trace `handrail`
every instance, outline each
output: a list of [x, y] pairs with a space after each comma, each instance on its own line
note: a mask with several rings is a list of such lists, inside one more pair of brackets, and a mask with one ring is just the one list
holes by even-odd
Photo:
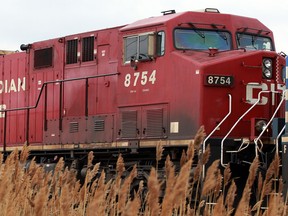
[[41, 87], [40, 92], [37, 99], [36, 104], [33, 106], [22, 107], [18, 108], [14, 108], [10, 109], [0, 110], [0, 112], [3, 112], [8, 111], [6, 112], [13, 111], [17, 111], [22, 110], [33, 109], [37, 108], [38, 105], [41, 98], [40, 98], [42, 94], [44, 87], [49, 84], [61, 83], [73, 81], [88, 79], [104, 77], [117, 75], [121, 74], [118, 72], [116, 73], [105, 74], [90, 76], [78, 78], [74, 78], [61, 80], [49, 81], [43, 83]]
[[283, 135], [282, 134], [286, 127], [285, 123], [283, 127], [281, 130], [278, 135], [276, 139], [276, 144], [275, 142], [276, 146], [276, 154], [279, 155], [279, 148], [278, 144], [279, 140], [278, 142], [279, 138]]
[[[212, 135], [228, 117], [231, 114], [232, 110], [232, 98], [231, 94], [228, 94], [229, 104], [228, 106], [229, 110], [228, 108], [228, 112], [225, 116], [219, 123], [210, 133], [204, 140], [203, 143], [203, 153], [205, 152], [206, 148], [206, 143], [207, 141]], [[205, 171], [205, 167], [203, 164], [203, 177], [204, 179]]]
[[254, 104], [245, 112], [242, 114], [234, 124], [228, 132], [224, 137], [221, 142], [221, 156], [220, 160], [221, 166], [226, 167], [227, 165], [228, 164], [224, 164], [224, 142], [230, 134], [232, 131], [244, 116], [248, 113], [260, 102], [261, 98], [261, 94], [266, 93], [274, 92], [275, 93], [280, 93], [276, 91], [274, 91], [263, 90], [258, 93], [258, 97]]
[[[31, 109], [35, 109], [38, 107], [43, 91], [45, 91], [46, 98], [47, 96], [47, 86], [50, 84], [60, 83], [61, 87], [59, 90], [60, 92], [60, 106], [62, 106], [62, 97], [61, 97], [63, 89], [62, 88], [62, 84], [66, 82], [68, 82], [80, 80], [86, 80], [86, 86], [87, 84], [87, 80], [90, 79], [104, 77], [119, 75], [121, 73], [118, 72], [114, 73], [102, 74], [98, 75], [90, 76], [74, 78], [59, 80], [48, 81], [43, 83], [39, 92], [38, 97], [34, 106], [30, 106], [15, 108], [6, 109], [0, 110], [0, 113], [4, 112], [5, 113], [4, 120], [4, 132], [3, 149], [4, 154], [6, 151], [6, 141], [7, 121], [7, 113], [9, 112], [16, 111], [27, 110], [27, 124], [25, 125], [29, 126], [29, 114]], [[29, 138], [28, 134], [29, 132], [27, 127], [26, 141], [29, 146], [28, 136]], [[61, 114], [60, 113], [59, 120], [61, 121]], [[61, 129], [61, 123], [60, 121], [59, 126]], [[87, 110], [85, 107], [85, 112], [86, 114]], [[58, 112], [61, 113], [61, 109]], [[87, 103], [87, 102], [88, 101], [84, 102]], [[46, 99], [45, 102], [46, 104]]]
[[[280, 102], [274, 112], [270, 119], [267, 123], [266, 127], [268, 127], [270, 125], [274, 118], [276, 114], [280, 108], [282, 104], [285, 99], [285, 91], [287, 90], [283, 91], [282, 98]], [[257, 144], [262, 135], [264, 134], [265, 130], [266, 129], [263, 129], [260, 134], [259, 134], [257, 138], [254, 139], [255, 149], [255, 155], [258, 156], [258, 150], [257, 152], [258, 146]]]

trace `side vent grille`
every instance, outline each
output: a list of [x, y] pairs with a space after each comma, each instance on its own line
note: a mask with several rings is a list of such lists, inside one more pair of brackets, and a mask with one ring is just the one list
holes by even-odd
[[126, 111], [122, 112], [122, 114], [121, 137], [124, 138], [135, 138], [137, 135], [137, 111]]
[[53, 48], [51, 47], [43, 49], [35, 50], [34, 55], [34, 68], [37, 69], [47, 67], [51, 67], [53, 64]]
[[105, 125], [105, 121], [103, 120], [95, 120], [94, 123], [94, 131], [104, 131]]
[[149, 137], [159, 137], [163, 136], [164, 129], [163, 128], [163, 109], [154, 109], [150, 110], [147, 110], [147, 129], [146, 136]]
[[78, 39], [74, 39], [72, 40], [68, 40], [66, 46], [66, 64], [70, 64], [77, 63], [77, 59], [78, 43]]
[[94, 36], [90, 36], [92, 37], [87, 37], [83, 38], [82, 43], [82, 60], [83, 62], [92, 61], [94, 60]]
[[79, 123], [77, 122], [70, 122], [69, 127], [69, 132], [72, 133], [77, 133], [79, 130]]

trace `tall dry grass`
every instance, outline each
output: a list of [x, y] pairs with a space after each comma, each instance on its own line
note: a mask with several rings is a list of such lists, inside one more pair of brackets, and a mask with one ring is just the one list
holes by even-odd
[[[161, 142], [157, 145], [156, 162], [156, 168], [152, 167], [146, 183], [147, 193], [144, 187], [144, 182], [140, 181], [136, 191], [132, 186], [137, 176], [137, 166], [135, 165], [127, 177], [123, 179], [123, 174], [125, 170], [125, 163], [123, 157], [119, 155], [116, 166], [116, 175], [114, 179], [107, 181], [105, 172], [101, 171], [99, 178], [100, 164], [93, 164], [93, 152], [89, 153], [87, 162], [88, 168], [85, 180], [82, 185], [77, 179], [75, 171], [66, 168], [62, 158], [58, 161], [53, 174], [45, 172], [43, 168], [35, 163], [33, 158], [28, 169], [23, 169], [29, 154], [29, 150], [26, 145], [21, 152], [13, 151], [3, 163], [3, 154], [0, 154], [0, 215], [6, 216], [25, 215], [33, 216], [60, 215], [67, 215], [78, 216], [89, 215], [133, 216], [137, 215], [146, 216], [164, 216], [225, 215], [257, 215], [261, 216], [268, 215], [287, 215], [287, 205], [282, 196], [282, 185], [275, 185], [275, 179], [279, 178], [279, 168], [280, 160], [277, 155], [267, 170], [267, 174], [264, 179], [258, 172], [259, 161], [256, 157], [250, 167], [249, 174], [243, 193], [238, 205], [235, 200], [237, 192], [237, 187], [232, 177], [229, 164], [222, 173], [219, 166], [219, 160], [214, 161], [208, 169], [203, 180], [203, 165], [207, 164], [211, 152], [209, 146], [204, 154], [200, 154], [201, 144], [205, 135], [204, 127], [200, 127], [195, 139], [182, 154], [180, 172], [175, 172], [176, 168], [169, 156], [162, 158], [163, 148]], [[159, 177], [158, 171], [159, 167], [158, 162], [165, 159], [165, 179]], [[251, 195], [256, 184], [258, 189], [255, 193], [256, 204], [251, 204]], [[266, 208], [262, 208], [265, 204]]]

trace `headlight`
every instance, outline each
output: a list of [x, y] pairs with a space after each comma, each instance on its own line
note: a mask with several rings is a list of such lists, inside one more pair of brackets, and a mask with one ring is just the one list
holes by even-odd
[[260, 120], [256, 122], [255, 127], [256, 131], [261, 132], [267, 128], [267, 124], [266, 121], [262, 120]]
[[268, 69], [271, 69], [272, 67], [272, 60], [270, 59], [264, 59], [263, 62], [264, 66]]
[[263, 64], [262, 69], [263, 77], [267, 79], [271, 79], [272, 77], [272, 59], [266, 58], [263, 59]]
[[272, 76], [272, 72], [268, 69], [264, 69], [263, 74], [266, 78], [271, 78]]

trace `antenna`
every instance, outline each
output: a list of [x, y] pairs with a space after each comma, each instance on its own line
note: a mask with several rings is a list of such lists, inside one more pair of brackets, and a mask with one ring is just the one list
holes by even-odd
[[167, 15], [176, 13], [176, 11], [174, 10], [166, 10], [168, 11], [164, 11], [160, 12], [164, 15]]
[[206, 7], [205, 12], [217, 13], [221, 13], [220, 12], [218, 9], [214, 8], [207, 8]]

